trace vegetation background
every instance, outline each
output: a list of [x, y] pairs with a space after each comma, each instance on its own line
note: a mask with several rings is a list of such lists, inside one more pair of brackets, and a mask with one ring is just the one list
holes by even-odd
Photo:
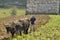
[[[39, 26], [39, 28], [37, 28], [37, 30], [35, 32], [33, 32], [27, 35], [20, 36], [18, 35], [16, 37], [12, 38], [11, 37], [9, 38], [10, 40], [60, 40], [60, 15], [46, 15], [43, 17], [43, 15], [39, 15], [40, 17], [37, 17], [37, 18], [42, 18], [43, 20], [42, 22], [44, 23], [47, 18], [45, 16], [49, 16], [50, 17], [49, 22], [47, 24]], [[7, 17], [10, 17], [12, 12], [14, 12], [12, 11], [13, 10], [15, 9], [16, 12], [16, 16], [20, 16], [21, 15], [21, 16], [25, 16], [25, 13], [26, 13], [26, 2], [27, 0], [0, 0], [0, 28], [2, 28], [2, 26], [1, 26], [1, 21], [2, 21], [2, 19], [7, 18]], [[1, 32], [3, 29], [0, 30], [0, 34], [2, 34], [2, 32]], [[0, 36], [0, 38], [3, 38], [3, 36]], [[26, 16], [28, 17], [31, 16], [31, 15]], [[43, 18], [42, 17], [43, 17]], [[44, 17], [45, 17], [45, 18]]]

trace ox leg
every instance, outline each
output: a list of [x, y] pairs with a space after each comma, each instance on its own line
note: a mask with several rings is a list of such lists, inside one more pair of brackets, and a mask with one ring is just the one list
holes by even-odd
[[9, 30], [7, 30], [8, 35], [9, 34]]
[[13, 31], [11, 31], [12, 38], [13, 37], [14, 37], [15, 32]]
[[10, 27], [6, 27], [7, 34], [8, 33], [9, 33], [11, 29]]
[[12, 34], [12, 37], [14, 37], [14, 33], [10, 33]]
[[11, 34], [13, 38], [16, 31], [15, 30], [11, 30]]
[[23, 33], [28, 34], [28, 29], [23, 31], [25, 32]]
[[20, 32], [20, 36], [22, 36], [21, 30]]

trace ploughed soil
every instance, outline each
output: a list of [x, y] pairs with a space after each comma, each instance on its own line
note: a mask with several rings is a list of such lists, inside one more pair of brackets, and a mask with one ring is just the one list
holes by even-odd
[[45, 25], [49, 20], [51, 18], [47, 15], [23, 15], [19, 16], [11, 16], [4, 18], [0, 19], [0, 39], [6, 37], [6, 38], [11, 36], [11, 35], [6, 33], [6, 30], [4, 25], [2, 24], [9, 24], [7, 23], [11, 22], [15, 20], [18, 20], [24, 18], [31, 18], [33, 16], [37, 17], [36, 18], [35, 26], [38, 28], [39, 27], [41, 27], [41, 25]]

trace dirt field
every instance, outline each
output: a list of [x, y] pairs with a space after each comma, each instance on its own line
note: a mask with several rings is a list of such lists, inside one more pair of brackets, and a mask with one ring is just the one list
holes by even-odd
[[[24, 16], [20, 15], [22, 16], [11, 16], [4, 18], [0, 19], [0, 38], [9, 37], [11, 37], [7, 35], [6, 32], [5, 28], [3, 24], [3, 23], [6, 24], [7, 24], [12, 21], [21, 19], [27, 17], [27, 18], [31, 18], [31, 16], [34, 16], [32, 15], [22, 15]], [[49, 20], [51, 18], [47, 15], [34, 15], [35, 16], [37, 20], [36, 21], [36, 25], [34, 26], [38, 27], [41, 27], [41, 25], [45, 25]]]

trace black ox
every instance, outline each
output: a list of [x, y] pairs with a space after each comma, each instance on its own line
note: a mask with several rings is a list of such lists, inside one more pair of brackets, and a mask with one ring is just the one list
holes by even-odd
[[29, 19], [24, 20], [26, 19], [22, 20], [18, 20], [18, 22], [16, 23], [12, 22], [12, 23], [8, 25], [4, 25], [7, 31], [8, 34], [10, 32], [13, 38], [15, 36], [13, 35], [17, 32], [21, 33], [19, 34], [22, 35], [22, 31], [25, 33], [23, 34], [28, 34], [28, 30], [30, 25], [30, 23]]

